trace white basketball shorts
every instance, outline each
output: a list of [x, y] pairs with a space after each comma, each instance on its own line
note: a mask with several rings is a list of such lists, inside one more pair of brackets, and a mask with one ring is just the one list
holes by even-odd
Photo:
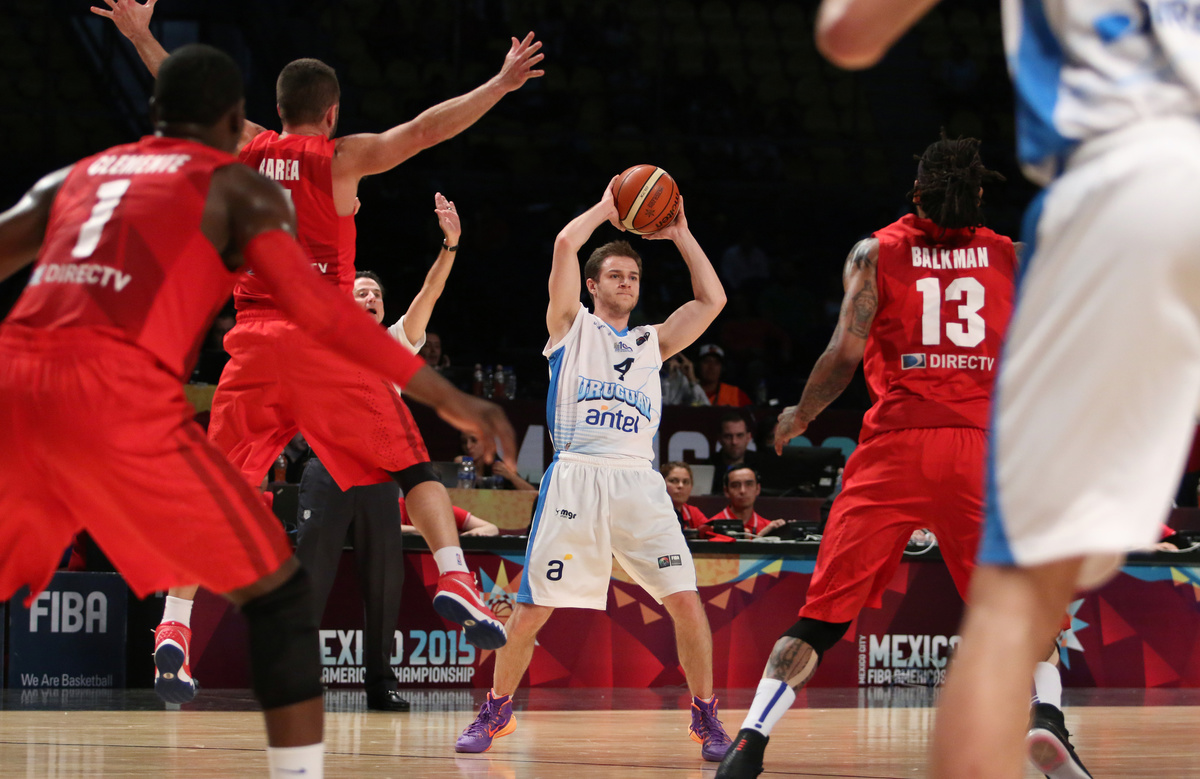
[[1153, 544], [1169, 511], [1193, 433], [1200, 392], [1200, 125], [1194, 120], [1170, 119], [1144, 122], [1086, 143], [1072, 155], [1062, 176], [1036, 198], [1025, 217], [1024, 237], [1029, 248], [997, 381], [988, 469], [986, 522], [979, 560], [986, 564], [1030, 566], [1078, 556], [1087, 558], [1080, 584], [1095, 587], [1130, 550]]
[[695, 568], [661, 476], [645, 460], [605, 458], [559, 452], [543, 478], [528, 542], [524, 573], [517, 601], [543, 606], [605, 609], [614, 556], [631, 577], [660, 603], [668, 594], [697, 589]]

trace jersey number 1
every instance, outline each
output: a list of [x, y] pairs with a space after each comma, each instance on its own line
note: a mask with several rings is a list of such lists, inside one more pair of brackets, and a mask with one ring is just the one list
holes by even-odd
[[[950, 283], [945, 290], [945, 301], [964, 301], [958, 308], [958, 317], [966, 322], [965, 328], [961, 322], [947, 322], [945, 328], [947, 338], [955, 345], [961, 347], [973, 347], [982, 342], [986, 334], [986, 324], [979, 312], [984, 306], [986, 288], [974, 277], [959, 277]], [[916, 288], [923, 296], [922, 331], [922, 344], [932, 346], [941, 344], [941, 309], [942, 297], [939, 278], [927, 277], [916, 281]]]
[[96, 195], [97, 199], [89, 218], [82, 226], [75, 246], [72, 251], [72, 257], [79, 259], [91, 256], [99, 243], [104, 227], [111, 218], [120, 201], [130, 186], [131, 179], [119, 179], [106, 182], [98, 187]]

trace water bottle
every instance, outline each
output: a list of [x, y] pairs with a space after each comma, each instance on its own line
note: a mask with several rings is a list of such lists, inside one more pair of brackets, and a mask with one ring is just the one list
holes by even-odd
[[472, 394], [478, 397], [482, 397], [484, 393], [484, 376], [483, 369], [481, 364], [475, 364], [473, 373]]
[[457, 479], [459, 489], [470, 489], [474, 487], [475, 483], [475, 465], [472, 457], [464, 456], [459, 465]]
[[506, 397], [506, 391], [505, 387], [506, 375], [503, 366], [497, 365], [493, 377], [493, 384], [492, 399], [498, 400]]
[[491, 398], [493, 394], [493, 386], [494, 376], [493, 367], [489, 365], [485, 368], [483, 372], [482, 397], [487, 398]]
[[505, 394], [507, 398], [511, 400], [515, 398], [516, 394], [516, 383], [515, 370], [511, 365], [504, 368], [505, 378]]
[[281, 453], [274, 464], [272, 472], [272, 481], [277, 482], [285, 482], [286, 478], [287, 458]]

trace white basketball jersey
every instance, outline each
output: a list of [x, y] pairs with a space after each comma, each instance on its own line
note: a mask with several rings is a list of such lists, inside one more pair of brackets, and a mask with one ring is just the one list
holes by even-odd
[[1060, 172], [1067, 155], [1081, 142], [1142, 120], [1174, 116], [1200, 117], [1200, 0], [1003, 0], [1003, 24], [1007, 59], [1013, 78], [1017, 104], [1018, 158], [1028, 178], [1045, 185]]
[[581, 304], [570, 330], [559, 344], [548, 344], [543, 353], [549, 360], [550, 383], [547, 402], [547, 417], [550, 436], [556, 451], [603, 457], [628, 457], [653, 460], [653, 441], [661, 419], [661, 388], [659, 373], [662, 363], [656, 328], [643, 326], [619, 332], [591, 313]]

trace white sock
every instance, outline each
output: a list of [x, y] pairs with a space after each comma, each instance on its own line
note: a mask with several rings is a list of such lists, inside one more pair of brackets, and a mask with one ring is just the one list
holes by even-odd
[[315, 744], [297, 747], [267, 747], [267, 754], [270, 779], [296, 779], [301, 776], [305, 779], [323, 779], [324, 743], [320, 742]]
[[774, 679], [761, 679], [746, 718], [742, 724], [742, 729], [753, 729], [768, 737], [772, 729], [794, 702], [796, 694], [786, 682]]
[[165, 599], [165, 604], [162, 622], [176, 622], [186, 626], [190, 627], [190, 618], [194, 601], [185, 599], [173, 597], [168, 595]]
[[1054, 665], [1047, 662], [1039, 662], [1035, 668], [1034, 675], [1035, 701], [1042, 703], [1049, 704], [1057, 708], [1061, 709], [1062, 684], [1059, 669]]
[[455, 572], [470, 573], [469, 569], [465, 566], [465, 559], [461, 547], [455, 546], [448, 546], [435, 551], [433, 555], [440, 574]]

